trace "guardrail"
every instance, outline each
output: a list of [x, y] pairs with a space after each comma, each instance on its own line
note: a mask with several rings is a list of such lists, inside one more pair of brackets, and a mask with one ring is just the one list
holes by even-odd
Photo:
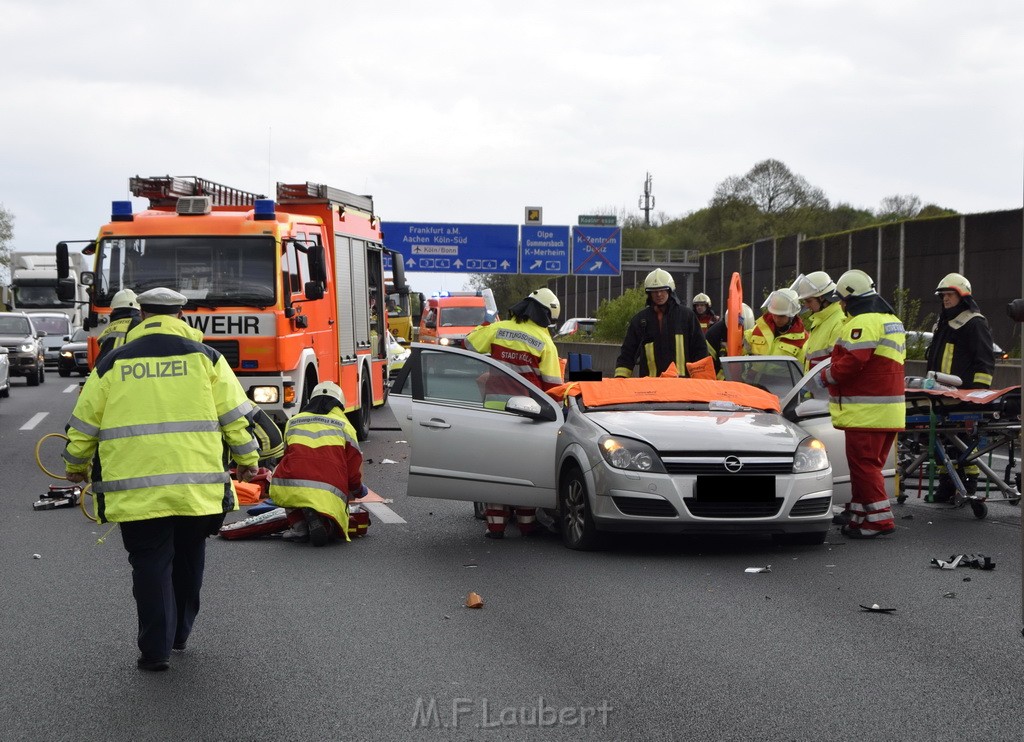
[[700, 260], [699, 251], [691, 249], [682, 249], [622, 248], [621, 253], [621, 264], [654, 265], [667, 269], [673, 266], [682, 266], [695, 267], [699, 266]]

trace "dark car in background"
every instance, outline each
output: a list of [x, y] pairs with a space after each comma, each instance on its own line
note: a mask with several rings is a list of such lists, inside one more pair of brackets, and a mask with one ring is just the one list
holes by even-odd
[[60, 348], [57, 363], [58, 372], [61, 377], [68, 377], [73, 373], [78, 373], [84, 376], [89, 373], [88, 358], [88, 332], [80, 327], [69, 337], [65, 337], [66, 341]]

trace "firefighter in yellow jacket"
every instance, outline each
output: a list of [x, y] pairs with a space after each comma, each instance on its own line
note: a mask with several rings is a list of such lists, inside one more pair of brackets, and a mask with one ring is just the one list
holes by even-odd
[[836, 285], [825, 271], [816, 271], [806, 275], [801, 274], [791, 288], [795, 290], [801, 302], [810, 311], [805, 323], [808, 333], [808, 337], [802, 348], [805, 370], [809, 370], [830, 357], [833, 348], [840, 334], [843, 325], [847, 318], [840, 302], [831, 301]]
[[289, 420], [285, 430], [285, 455], [275, 469], [271, 482], [270, 495], [275, 504], [288, 509], [292, 532], [315, 546], [322, 546], [332, 539], [348, 540], [348, 500], [365, 496], [367, 491], [362, 482], [362, 456], [358, 446], [356, 432], [345, 416], [343, 392], [337, 384], [328, 381], [317, 384], [303, 409]]
[[905, 428], [906, 407], [904, 393], [905, 333], [903, 325], [890, 306], [876, 291], [871, 277], [859, 270], [849, 270], [839, 278], [835, 294], [849, 317], [833, 350], [830, 367], [815, 379], [830, 392], [829, 409], [834, 427], [845, 431], [845, 448], [850, 474], [852, 499], [848, 507], [848, 523], [842, 529], [843, 535], [856, 539], [868, 539], [895, 532], [895, 525], [882, 471], [898, 432]]
[[754, 327], [747, 338], [753, 355], [787, 355], [802, 359], [804, 345], [807, 339], [807, 332], [799, 315], [800, 309], [799, 299], [795, 291], [789, 288], [776, 290], [771, 293], [763, 306], [765, 313], [756, 320]]
[[64, 454], [68, 481], [81, 482], [89, 477], [89, 464], [98, 448], [103, 464], [102, 479], [93, 482], [97, 515], [102, 522], [120, 522], [122, 538], [132, 566], [133, 589], [138, 615], [139, 669], [154, 671], [167, 670], [172, 649], [183, 652], [197, 614], [205, 560], [205, 538], [217, 533], [226, 513], [238, 507], [234, 490], [223, 463], [222, 446], [226, 440], [243, 480], [256, 475], [257, 443], [248, 430], [246, 415], [251, 405], [223, 355], [199, 342], [202, 336], [179, 317], [188, 298], [168, 288], [155, 288], [138, 296], [143, 321], [130, 333], [129, 342], [105, 356], [87, 380], [68, 423], [68, 442]]
[[107, 327], [98, 335], [97, 340], [99, 350], [95, 362], [97, 363], [108, 353], [126, 342], [127, 335], [140, 321], [140, 309], [135, 292], [130, 289], [122, 289], [113, 295], [110, 306], [111, 310]]
[[[542, 389], [546, 390], [562, 384], [561, 369], [556, 348], [548, 328], [560, 315], [560, 302], [549, 288], [540, 288], [509, 309], [510, 319], [478, 327], [466, 337], [466, 347], [500, 361]], [[509, 504], [487, 503], [485, 509], [487, 524], [486, 538], [497, 539], [503, 538], [509, 514]], [[503, 387], [500, 376], [492, 375], [483, 381], [486, 407], [498, 400], [520, 393], [518, 389]], [[535, 530], [535, 508], [516, 507], [517, 522], [521, 533], [527, 535]]]

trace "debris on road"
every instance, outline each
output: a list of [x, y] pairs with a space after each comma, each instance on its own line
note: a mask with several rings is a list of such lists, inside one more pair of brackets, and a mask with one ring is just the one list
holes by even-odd
[[767, 565], [763, 567], [749, 567], [745, 569], [745, 573], [771, 573], [771, 565]]
[[467, 596], [465, 604], [467, 608], [479, 609], [483, 607], [484, 603], [480, 595], [474, 592], [470, 592]]
[[995, 569], [995, 564], [991, 557], [981, 554], [974, 554], [966, 555], [951, 555], [948, 560], [933, 558], [931, 564], [941, 569], [952, 570], [958, 567], [967, 567], [989, 571]]
[[880, 607], [880, 604], [875, 603], [870, 606], [866, 606], [860, 603], [860, 607], [864, 610], [869, 612], [873, 612], [888, 613], [895, 612], [896, 608], [886, 607]]

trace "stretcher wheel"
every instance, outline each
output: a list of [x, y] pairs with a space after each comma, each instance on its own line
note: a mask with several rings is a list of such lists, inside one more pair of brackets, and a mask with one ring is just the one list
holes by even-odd
[[983, 519], [987, 516], [988, 510], [986, 503], [978, 500], [970, 500], [969, 503], [972, 510], [976, 518]]

